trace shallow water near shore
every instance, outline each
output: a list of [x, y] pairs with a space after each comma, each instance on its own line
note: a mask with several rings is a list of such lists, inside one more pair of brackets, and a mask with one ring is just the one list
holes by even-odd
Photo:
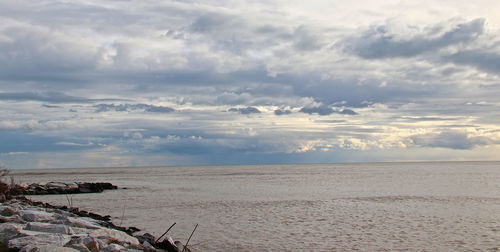
[[124, 189], [108, 191], [98, 194], [29, 196], [34, 200], [64, 205], [71, 201], [75, 207], [113, 216], [113, 222], [125, 226], [136, 226], [159, 237], [173, 222], [177, 223], [170, 233], [174, 238], [185, 242], [196, 224], [200, 224], [190, 243], [194, 251], [369, 251], [391, 250], [440, 251], [495, 250], [500, 247], [500, 162], [424, 162], [420, 163], [372, 163], [338, 164], [172, 167], [99, 168], [77, 169], [23, 170], [12, 172], [17, 182], [25, 183], [59, 181], [64, 182], [110, 182]]

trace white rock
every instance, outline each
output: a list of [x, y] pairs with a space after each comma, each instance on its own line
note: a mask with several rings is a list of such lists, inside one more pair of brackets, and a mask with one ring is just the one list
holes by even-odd
[[99, 229], [102, 227], [96, 223], [94, 219], [83, 217], [79, 218], [69, 217], [65, 217], [64, 222], [64, 223], [73, 227], [83, 228], [90, 229]]
[[71, 227], [61, 224], [54, 224], [35, 222], [31, 222], [27, 224], [25, 229], [28, 230], [44, 232], [51, 233], [57, 233], [66, 234], [70, 235], [74, 233]]
[[23, 220], [30, 222], [46, 222], [53, 221], [55, 217], [53, 213], [51, 213], [39, 210], [22, 210], [18, 212], [20, 213], [19, 214]]
[[0, 224], [0, 242], [1, 242], [5, 244], [11, 239], [19, 235], [22, 229], [22, 225], [10, 223], [4, 223]]
[[138, 247], [140, 247], [140, 244], [137, 238], [131, 236], [121, 231], [112, 229], [104, 228], [100, 228], [102, 229], [89, 230], [89, 235], [96, 238], [110, 240], [114, 240], [123, 245], [127, 244], [131, 246]]
[[43, 233], [31, 231], [23, 231], [21, 235], [26, 234], [34, 234], [32, 235], [16, 238], [8, 241], [8, 248], [15, 248], [20, 249], [28, 245], [39, 247], [44, 246], [51, 246], [62, 247], [71, 240], [71, 236], [62, 234], [57, 234]]

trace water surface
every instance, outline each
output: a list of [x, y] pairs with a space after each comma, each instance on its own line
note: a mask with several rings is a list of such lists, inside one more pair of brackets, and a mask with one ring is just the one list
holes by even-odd
[[[379, 251], [383, 250], [442, 251], [495, 250], [500, 247], [500, 162], [427, 162], [423, 163], [368, 163], [346, 164], [281, 165], [177, 167], [63, 169], [14, 171], [16, 181], [25, 183], [59, 181], [110, 182], [124, 189], [95, 194], [71, 195], [74, 206], [112, 216], [116, 224], [138, 227], [157, 236], [161, 235], [173, 222], [178, 223], [171, 232], [172, 237], [185, 242], [195, 225], [200, 224], [190, 243], [195, 251]], [[33, 200], [40, 200], [56, 204], [67, 204], [68, 200], [64, 195], [32, 196]]]

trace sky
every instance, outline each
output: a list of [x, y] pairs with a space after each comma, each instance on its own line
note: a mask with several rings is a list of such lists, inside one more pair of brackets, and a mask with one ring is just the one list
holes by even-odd
[[259, 164], [457, 160], [500, 160], [500, 2], [495, 0], [428, 0], [330, 1], [262, 0], [250, 1], [226, 0], [126, 1], [74, 0], [68, 1], [0, 1], [0, 162], [10, 169], [39, 168]]

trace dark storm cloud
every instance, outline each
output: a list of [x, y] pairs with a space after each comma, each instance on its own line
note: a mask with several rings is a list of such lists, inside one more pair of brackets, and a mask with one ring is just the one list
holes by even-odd
[[248, 107], [244, 108], [231, 108], [227, 111], [232, 112], [238, 112], [242, 114], [246, 114], [261, 113], [257, 108], [253, 107]]
[[425, 147], [437, 147], [453, 149], [471, 149], [477, 146], [487, 145], [492, 143], [492, 140], [485, 137], [473, 137], [469, 136], [466, 132], [446, 131], [438, 134], [429, 134], [412, 136], [411, 139], [414, 144]]
[[484, 32], [485, 19], [480, 18], [471, 21], [458, 24], [436, 37], [432, 33], [442, 28], [438, 27], [429, 27], [425, 30], [429, 32], [410, 37], [405, 37], [405, 35], [393, 34], [387, 26], [373, 26], [359, 37], [353, 37], [342, 42], [347, 50], [364, 58], [371, 59], [402, 57], [413, 57], [424, 53], [434, 51], [452, 45], [469, 42], [475, 39]]
[[108, 111], [117, 111], [119, 112], [135, 110], [141, 110], [146, 112], [167, 113], [175, 111], [173, 108], [163, 106], [159, 106], [144, 104], [117, 104], [119, 105], [111, 104], [98, 104], [93, 106], [97, 109], [95, 111], [96, 113]]
[[[86, 98], [67, 95], [65, 93], [52, 91], [45, 92], [0, 92], [0, 100], [23, 101], [37, 101], [55, 103], [89, 103], [103, 101], [107, 101], [118, 100], [116, 99], [90, 99]], [[48, 107], [51, 105], [44, 105], [44, 107]]]

